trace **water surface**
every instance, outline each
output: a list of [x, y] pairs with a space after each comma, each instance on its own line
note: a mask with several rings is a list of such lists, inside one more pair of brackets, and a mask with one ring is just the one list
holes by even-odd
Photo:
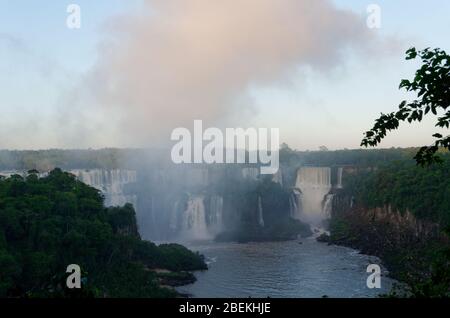
[[298, 241], [253, 243], [242, 244], [232, 243], [217, 243], [209, 242], [190, 244], [185, 244], [190, 248], [198, 251], [206, 256], [209, 270], [195, 273], [198, 280], [193, 284], [177, 288], [180, 292], [189, 294], [193, 297], [320, 297], [325, 295], [329, 297], [373, 297], [389, 291], [394, 281], [388, 278], [384, 270], [381, 280], [381, 289], [369, 289], [365, 283], [369, 274], [366, 270], [369, 264], [380, 264], [379, 258], [359, 254], [356, 250], [339, 246], [329, 246], [310, 238], [302, 241], [300, 245]]

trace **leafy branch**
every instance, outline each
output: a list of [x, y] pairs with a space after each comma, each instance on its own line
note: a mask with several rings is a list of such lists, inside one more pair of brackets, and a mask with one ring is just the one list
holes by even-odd
[[[422, 121], [423, 117], [431, 112], [433, 115], [437, 116], [439, 111], [444, 111], [445, 113], [437, 118], [436, 127], [445, 128], [450, 128], [450, 110], [447, 111], [450, 105], [450, 56], [444, 51], [437, 48], [432, 50], [428, 48], [418, 52], [414, 47], [406, 51], [406, 60], [411, 60], [420, 57], [423, 64], [416, 72], [413, 80], [402, 79], [399, 88], [404, 89], [409, 92], [416, 92], [418, 98], [409, 103], [405, 100], [401, 102], [396, 112], [381, 115], [375, 122], [373, 128], [365, 133], [365, 135], [360, 146], [373, 147], [378, 145], [388, 132], [398, 129], [400, 122], [406, 121], [409, 123]], [[445, 137], [438, 132], [432, 135], [436, 139], [433, 145], [421, 147], [414, 158], [418, 164], [423, 166], [443, 161], [437, 154], [440, 148], [444, 148], [450, 150], [450, 136]]]

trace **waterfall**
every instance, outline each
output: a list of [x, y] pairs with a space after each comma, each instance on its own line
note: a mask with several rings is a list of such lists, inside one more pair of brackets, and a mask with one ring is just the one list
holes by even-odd
[[222, 230], [223, 230], [223, 197], [221, 196], [216, 195], [212, 195], [210, 199], [209, 220], [209, 227], [211, 231], [217, 234], [218, 233]]
[[257, 180], [257, 179], [259, 175], [259, 169], [255, 167], [244, 167], [246, 168], [242, 168], [242, 175], [244, 179], [248, 179]]
[[326, 219], [331, 218], [332, 207], [333, 197], [334, 199], [334, 194], [327, 194], [325, 197], [323, 208], [323, 214]]
[[324, 211], [324, 202], [331, 189], [331, 169], [328, 167], [301, 167], [297, 173], [296, 188], [301, 190], [300, 200], [301, 202], [301, 209], [300, 218], [306, 222], [317, 226], [321, 224], [323, 220], [327, 218], [327, 212]]
[[263, 214], [262, 201], [260, 196], [258, 196], [258, 222], [259, 226], [264, 227], [264, 219]]
[[294, 188], [289, 198], [290, 210], [290, 217], [296, 219], [301, 219], [301, 193], [298, 189]]
[[135, 209], [137, 209], [137, 197], [134, 195], [129, 195], [124, 192], [124, 189], [127, 184], [135, 183], [137, 179], [137, 175], [136, 171], [128, 170], [113, 170], [94, 169], [90, 170], [71, 170], [70, 172], [76, 176], [80, 181], [101, 191], [105, 197], [105, 206], [120, 206], [126, 203], [130, 203], [134, 205]]
[[[189, 198], [186, 204], [186, 210], [180, 210], [180, 202], [176, 200], [169, 216], [169, 227], [172, 232], [178, 232], [180, 237], [181, 238], [187, 240], [203, 240], [210, 239], [215, 235], [219, 233], [224, 229], [223, 222], [223, 197], [218, 195], [212, 195], [207, 201], [203, 195], [197, 195]], [[210, 202], [206, 206], [205, 202]]]
[[196, 196], [189, 199], [187, 203], [187, 207], [183, 214], [182, 223], [182, 227], [181, 236], [186, 239], [195, 240], [202, 240], [211, 238], [207, 228], [205, 208], [204, 204], [204, 200], [203, 196]]
[[175, 203], [170, 215], [169, 224], [169, 229], [173, 231], [176, 231], [178, 227], [178, 209], [179, 203], [178, 199]]
[[342, 187], [342, 179], [343, 169], [342, 167], [338, 167], [337, 174], [337, 183], [336, 187], [339, 189], [343, 188]]

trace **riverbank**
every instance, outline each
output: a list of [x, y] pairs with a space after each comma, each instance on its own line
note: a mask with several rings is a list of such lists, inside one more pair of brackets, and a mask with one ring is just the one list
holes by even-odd
[[369, 209], [360, 206], [356, 206], [345, 211], [334, 212], [329, 224], [330, 235], [322, 234], [317, 240], [331, 245], [344, 246], [359, 250], [363, 253], [378, 256], [388, 270], [391, 277], [403, 283], [402, 290], [392, 290], [390, 296], [433, 296], [445, 295], [448, 284], [448, 267], [444, 266], [447, 261], [443, 259], [445, 250], [449, 249], [449, 243], [436, 224], [417, 220], [409, 212], [401, 213], [388, 207]]

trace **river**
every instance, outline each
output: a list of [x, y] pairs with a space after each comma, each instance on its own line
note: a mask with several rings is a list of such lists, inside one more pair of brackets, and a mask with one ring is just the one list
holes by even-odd
[[219, 243], [209, 242], [184, 244], [188, 247], [205, 255], [209, 267], [208, 271], [196, 272], [197, 283], [176, 288], [179, 292], [188, 294], [192, 297], [225, 297], [264, 297], [283, 298], [320, 297], [324, 296], [345, 298], [352, 297], [375, 297], [389, 291], [394, 281], [386, 276], [386, 271], [382, 269], [381, 289], [369, 289], [366, 283], [367, 277], [371, 274], [366, 272], [368, 264], [380, 264], [380, 260], [376, 257], [359, 254], [356, 250], [339, 246], [330, 246], [324, 243], [319, 243], [313, 238], [303, 239], [301, 244], [297, 241], [253, 243], [240, 244], [236, 243]]

